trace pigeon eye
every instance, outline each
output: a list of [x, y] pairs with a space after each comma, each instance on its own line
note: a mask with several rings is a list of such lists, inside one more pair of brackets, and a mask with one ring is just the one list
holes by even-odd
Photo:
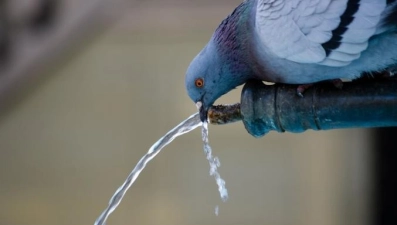
[[199, 78], [195, 80], [195, 86], [199, 88], [202, 88], [204, 85], [204, 80], [201, 78]]

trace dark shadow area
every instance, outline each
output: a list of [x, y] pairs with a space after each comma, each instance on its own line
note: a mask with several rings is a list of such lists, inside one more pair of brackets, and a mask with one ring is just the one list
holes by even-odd
[[379, 128], [374, 131], [375, 140], [374, 144], [375, 168], [374, 188], [375, 186], [374, 203], [374, 218], [373, 225], [393, 225], [397, 224], [397, 142], [396, 138], [397, 132], [397, 127], [392, 127], [390, 128]]

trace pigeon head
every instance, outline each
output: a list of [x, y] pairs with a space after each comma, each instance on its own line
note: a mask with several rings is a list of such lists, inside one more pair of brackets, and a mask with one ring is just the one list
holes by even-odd
[[209, 42], [197, 56], [193, 60], [188, 68], [186, 75], [185, 83], [188, 94], [193, 101], [200, 106], [199, 108], [201, 120], [204, 122], [207, 118], [207, 110], [219, 97], [233, 89], [237, 86], [243, 84], [246, 80], [251, 78], [252, 74], [252, 60], [250, 55], [249, 46], [248, 22], [251, 6], [244, 2], [230, 15], [224, 20], [215, 31]]
[[222, 95], [229, 91], [232, 88], [226, 78], [228, 76], [226, 63], [222, 61], [222, 60], [215, 48], [214, 48], [210, 42], [193, 60], [187, 70], [185, 80], [185, 85], [189, 96], [195, 103], [200, 105], [199, 109], [201, 118], [203, 122], [207, 119], [207, 111], [212, 104]]
[[243, 84], [247, 79], [246, 66], [228, 56], [233, 55], [233, 52], [221, 51], [219, 45], [214, 44], [212, 38], [209, 43], [204, 48], [193, 60], [188, 68], [186, 73], [185, 84], [189, 97], [195, 102], [199, 109], [200, 113], [200, 117], [203, 122], [207, 120], [207, 111], [219, 97], [233, 89], [237, 86]]

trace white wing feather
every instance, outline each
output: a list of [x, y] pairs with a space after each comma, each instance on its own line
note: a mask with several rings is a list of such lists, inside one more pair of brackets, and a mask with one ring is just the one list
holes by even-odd
[[367, 48], [369, 38], [374, 35], [377, 30], [382, 14], [386, 7], [386, 0], [359, 0], [359, 9], [355, 12], [353, 20], [348, 24], [347, 29], [341, 36], [340, 45], [336, 48], [331, 50], [328, 55], [322, 44], [329, 42], [333, 36], [333, 30], [337, 29], [342, 19], [341, 17], [347, 8], [349, 0], [257, 0], [256, 21], [255, 28], [261, 42], [270, 53], [281, 58], [300, 63], [315, 63], [330, 66], [345, 66], [360, 57], [361, 52]]

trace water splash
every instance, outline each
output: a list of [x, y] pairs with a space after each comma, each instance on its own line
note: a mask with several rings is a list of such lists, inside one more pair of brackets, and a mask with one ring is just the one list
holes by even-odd
[[[218, 186], [218, 190], [220, 194], [221, 199], [225, 202], [228, 198], [228, 192], [225, 186], [225, 182], [221, 177], [218, 171], [218, 169], [220, 166], [220, 162], [218, 157], [216, 157], [212, 156], [212, 149], [209, 144], [208, 135], [208, 124], [209, 123], [205, 122], [202, 125], [202, 139], [204, 143], [204, 151], [206, 155], [207, 160], [209, 161], [210, 167], [210, 175], [214, 177]], [[217, 215], [218, 210], [218, 206], [215, 210], [215, 214]]]
[[[117, 207], [120, 203], [122, 199], [127, 191], [135, 181], [146, 165], [150, 161], [167, 145], [171, 142], [177, 137], [193, 130], [201, 125], [202, 125], [202, 139], [204, 143], [204, 150], [206, 157], [209, 162], [210, 166], [210, 175], [214, 177], [218, 186], [218, 188], [222, 200], [226, 201], [228, 197], [227, 189], [225, 187], [225, 182], [220, 176], [217, 170], [220, 165], [219, 159], [212, 156], [212, 150], [209, 144], [208, 139], [208, 122], [202, 123], [200, 119], [199, 113], [195, 113], [184, 121], [171, 130], [154, 144], [151, 147], [148, 151], [139, 161], [135, 167], [132, 171], [128, 176], [124, 183], [118, 188], [110, 200], [108, 206], [97, 219], [93, 225], [105, 225], [108, 217]], [[219, 208], [217, 205], [215, 209], [215, 214], [218, 215]]]
[[165, 135], [156, 142], [140, 160], [132, 171], [129, 175], [126, 180], [117, 190], [110, 200], [108, 206], [98, 218], [93, 225], [105, 225], [106, 221], [108, 217], [117, 207], [120, 203], [126, 192], [134, 182], [149, 161], [150, 161], [168, 144], [177, 137], [193, 130], [202, 124], [198, 113], [194, 114], [171, 130]]

